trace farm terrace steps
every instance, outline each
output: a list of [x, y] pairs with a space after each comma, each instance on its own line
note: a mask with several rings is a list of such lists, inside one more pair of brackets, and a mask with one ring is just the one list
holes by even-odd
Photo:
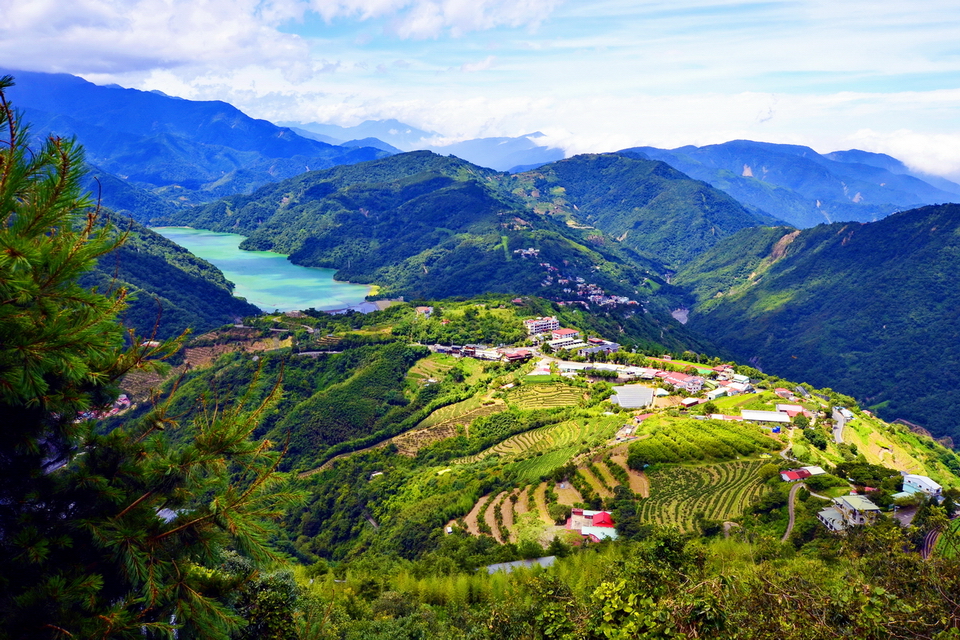
[[476, 536], [481, 534], [477, 524], [480, 515], [480, 509], [486, 502], [489, 496], [490, 495], [483, 495], [478, 501], [464, 519], [469, 533]]
[[705, 518], [724, 521], [741, 515], [745, 507], [762, 492], [762, 482], [757, 473], [758, 469], [764, 464], [764, 460], [744, 460], [732, 462], [708, 464], [697, 466], [673, 466], [661, 468], [649, 474], [650, 497], [638, 503], [638, 515], [641, 520], [663, 526], [674, 525], [686, 532], [693, 528], [695, 514], [702, 513]]
[[625, 469], [627, 472], [629, 480], [629, 489], [645, 498], [650, 497], [650, 485], [649, 480], [644, 472], [631, 469], [627, 464], [626, 454], [622, 453], [611, 456], [611, 461]]
[[[585, 467], [580, 467], [578, 470], [596, 494], [603, 498], [609, 498], [613, 496], [613, 493], [605, 487], [603, 485], [590, 470]], [[611, 486], [614, 486], [618, 483], [614, 482]]]
[[547, 482], [541, 482], [537, 487], [534, 493], [535, 505], [540, 516], [543, 521], [548, 524], [553, 524], [553, 522], [549, 515], [549, 512], [546, 505], [545, 494], [547, 487]]

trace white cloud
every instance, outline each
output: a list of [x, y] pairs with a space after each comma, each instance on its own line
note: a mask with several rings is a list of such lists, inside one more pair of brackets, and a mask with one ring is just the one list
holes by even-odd
[[919, 172], [947, 177], [955, 181], [960, 181], [960, 133], [922, 133], [905, 129], [889, 132], [879, 132], [869, 129], [864, 129], [856, 132], [848, 138], [852, 146], [868, 151], [888, 154], [902, 161], [911, 169]]
[[118, 73], [187, 66], [230, 68], [256, 63], [272, 66], [294, 79], [306, 73], [305, 63], [309, 60], [309, 49], [299, 36], [279, 32], [257, 15], [257, 0], [70, 0], [32, 0], [28, 2], [7, 2], [0, 9], [0, 61], [7, 65], [30, 69], [79, 73]]
[[460, 66], [460, 70], [463, 72], [476, 72], [490, 69], [493, 65], [497, 57], [490, 55], [483, 60], [473, 63], [466, 63]]
[[401, 38], [435, 38], [445, 33], [458, 37], [470, 32], [486, 30], [501, 27], [522, 27], [535, 28], [553, 12], [564, 0], [308, 0], [309, 9], [317, 13], [329, 22], [339, 19], [351, 19], [368, 20], [387, 17], [391, 19], [390, 30]]

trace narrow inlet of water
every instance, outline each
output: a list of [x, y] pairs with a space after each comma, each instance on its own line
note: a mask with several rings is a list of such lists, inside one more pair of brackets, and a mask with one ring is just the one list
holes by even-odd
[[238, 246], [245, 238], [241, 235], [178, 227], [159, 227], [152, 230], [185, 248], [220, 269], [228, 280], [235, 284], [234, 295], [242, 297], [266, 312], [309, 309], [328, 310], [347, 308], [362, 303], [371, 286], [334, 281], [334, 269], [306, 267], [293, 264], [282, 254], [263, 251], [241, 251]]

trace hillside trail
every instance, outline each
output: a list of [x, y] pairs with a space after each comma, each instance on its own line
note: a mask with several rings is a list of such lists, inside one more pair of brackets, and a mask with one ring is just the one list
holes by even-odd
[[921, 548], [921, 556], [926, 560], [930, 558], [936, 545], [936, 544], [941, 532], [938, 529], [927, 533], [924, 538], [923, 544]]
[[[796, 483], [791, 489], [788, 496], [788, 510], [789, 520], [787, 529], [781, 539], [781, 542], [786, 542], [795, 524], [795, 497], [798, 491], [802, 488], [806, 488], [806, 485], [802, 483]], [[810, 491], [810, 495], [817, 498], [829, 501], [832, 499], [829, 497]]]

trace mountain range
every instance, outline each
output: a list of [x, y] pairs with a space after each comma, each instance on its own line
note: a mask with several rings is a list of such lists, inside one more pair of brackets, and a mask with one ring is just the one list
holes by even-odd
[[[9, 90], [9, 97], [31, 124], [34, 136], [53, 134], [77, 138], [86, 150], [87, 160], [98, 169], [98, 173], [111, 175], [156, 194], [174, 205], [192, 204], [251, 189], [262, 184], [298, 174], [306, 170], [368, 160], [388, 154], [372, 147], [346, 148], [308, 139], [268, 122], [249, 117], [231, 105], [218, 101], [202, 102], [177, 99], [162, 94], [112, 86], [99, 86], [72, 75], [1, 70], [14, 76], [17, 84]], [[103, 203], [110, 206], [117, 204], [108, 199]]]
[[[342, 279], [380, 284], [382, 295], [441, 297], [500, 292], [578, 299], [577, 278], [596, 285], [602, 296], [630, 299], [679, 339], [708, 340], [770, 371], [831, 385], [868, 403], [886, 417], [901, 416], [930, 427], [938, 435], [955, 433], [943, 405], [955, 398], [950, 376], [926, 369], [934, 358], [948, 372], [960, 366], [960, 356], [951, 349], [956, 250], [948, 233], [955, 207], [914, 207], [958, 200], [960, 186], [943, 179], [917, 174], [892, 157], [855, 150], [819, 154], [807, 147], [744, 141], [669, 150], [644, 147], [546, 162], [537, 135], [461, 143], [463, 152], [501, 149], [500, 159], [536, 165], [511, 174], [425, 151], [397, 154], [396, 150], [438, 136], [394, 121], [371, 122], [349, 129], [302, 124], [304, 134], [248, 117], [226, 103], [186, 101], [156, 93], [97, 86], [72, 76], [16, 72], [18, 84], [9, 94], [40, 136], [52, 132], [77, 135], [92, 167], [89, 187], [105, 204], [142, 222], [184, 224], [248, 235], [245, 247], [281, 251], [299, 264], [334, 267]], [[890, 362], [909, 353], [923, 355], [910, 375], [890, 371]], [[689, 307], [689, 325], [682, 327], [665, 317], [667, 309]], [[124, 264], [173, 255], [165, 248], [158, 254], [126, 252]], [[173, 296], [155, 290], [156, 296], [178, 306]], [[154, 296], [144, 283], [141, 298]]]
[[960, 383], [960, 290], [957, 286], [957, 268], [960, 263], [960, 205], [947, 204], [898, 213], [872, 223], [835, 223], [802, 230], [780, 227], [749, 228], [717, 244], [679, 272], [672, 282], [692, 293], [696, 301], [690, 313], [688, 326], [766, 371], [833, 387], [857, 398], [886, 418], [904, 418], [929, 428], [933, 433], [960, 439], [953, 412]]
[[873, 222], [892, 213], [928, 204], [936, 204], [960, 200], [960, 186], [944, 179], [935, 179], [937, 187], [911, 172], [899, 161], [889, 156], [853, 150], [820, 155], [809, 147], [737, 140], [725, 143], [701, 147], [688, 146], [670, 150], [647, 147], [634, 147], [623, 152], [663, 161], [686, 174], [724, 191], [748, 207], [764, 212], [799, 228], [808, 228], [818, 224], [845, 221]]

